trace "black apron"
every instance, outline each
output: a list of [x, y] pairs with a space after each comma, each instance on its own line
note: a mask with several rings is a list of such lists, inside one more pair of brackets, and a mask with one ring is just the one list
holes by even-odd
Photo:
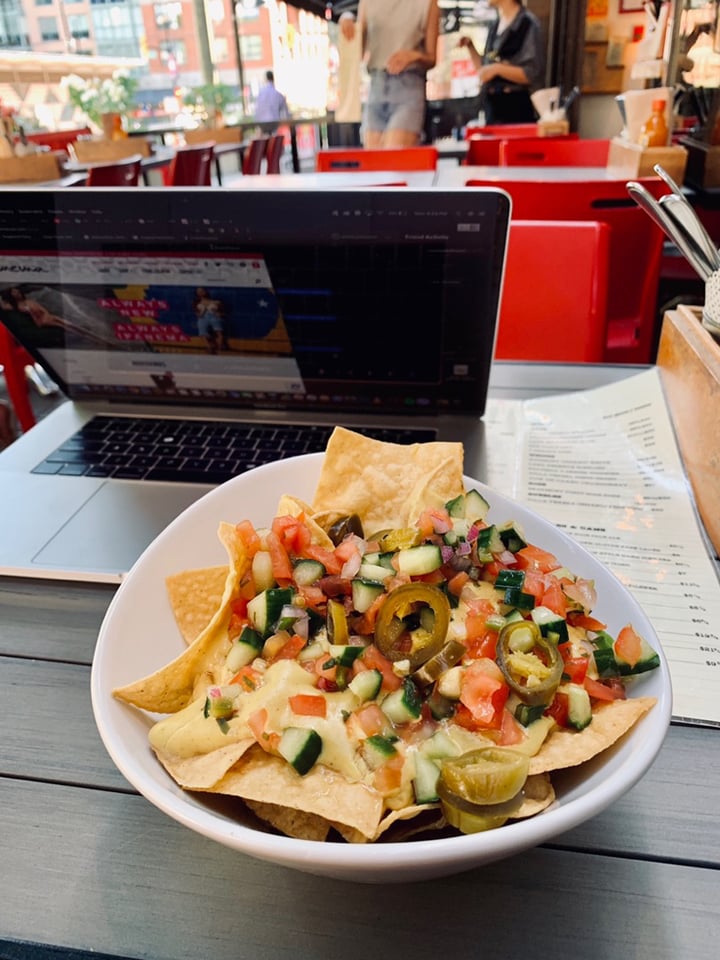
[[[537, 121], [537, 114], [530, 98], [530, 90], [527, 85], [515, 84], [500, 78], [496, 78], [483, 85], [482, 93], [486, 124], [530, 123]], [[501, 60], [511, 63], [521, 49], [528, 31], [531, 27], [531, 20], [523, 9], [498, 39], [498, 20], [494, 21], [489, 30], [483, 59], [486, 64]]]

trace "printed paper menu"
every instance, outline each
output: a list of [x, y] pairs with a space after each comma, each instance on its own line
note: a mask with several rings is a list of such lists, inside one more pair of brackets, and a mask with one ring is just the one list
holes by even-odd
[[584, 392], [526, 401], [490, 401], [485, 417], [489, 457], [487, 483], [507, 492], [509, 476], [514, 478], [513, 496], [557, 525], [583, 545], [616, 574], [638, 600], [655, 627], [669, 663], [673, 687], [673, 715], [676, 720], [720, 725], [720, 586], [717, 566], [701, 529], [674, 435], [656, 367], [617, 383]]

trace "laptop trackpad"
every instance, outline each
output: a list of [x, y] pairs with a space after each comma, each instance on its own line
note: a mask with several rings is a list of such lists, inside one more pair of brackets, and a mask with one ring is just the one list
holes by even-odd
[[130, 482], [112, 481], [103, 484], [95, 494], [85, 503], [33, 558], [33, 563], [47, 567], [104, 572], [114, 574], [127, 572], [143, 551], [161, 531], [187, 507], [213, 487], [187, 484], [139, 484]]

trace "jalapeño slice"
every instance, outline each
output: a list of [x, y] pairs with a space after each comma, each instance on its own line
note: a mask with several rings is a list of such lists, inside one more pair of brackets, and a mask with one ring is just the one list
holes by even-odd
[[391, 661], [408, 660], [411, 669], [415, 669], [441, 650], [445, 643], [450, 619], [450, 606], [446, 595], [437, 587], [423, 583], [409, 583], [394, 589], [386, 598], [378, 614], [375, 631], [375, 642], [380, 651]]
[[542, 635], [540, 629], [534, 621], [518, 620], [507, 624], [500, 630], [497, 646], [496, 661], [510, 688], [525, 705], [534, 706], [550, 703], [562, 679], [563, 663], [556, 645]]

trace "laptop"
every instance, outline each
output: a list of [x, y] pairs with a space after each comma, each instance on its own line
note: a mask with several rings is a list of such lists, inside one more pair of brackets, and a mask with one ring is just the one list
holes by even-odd
[[0, 192], [0, 318], [69, 398], [0, 455], [0, 501], [4, 515], [0, 540], [0, 574], [118, 583], [150, 542], [180, 512], [219, 483], [266, 461], [322, 449], [336, 424], [396, 442], [452, 440], [464, 443], [466, 472], [481, 479], [485, 471], [482, 427], [502, 284], [509, 221], [510, 199], [500, 190], [451, 191], [361, 187], [350, 189], [237, 190], [214, 188], [17, 190]]

